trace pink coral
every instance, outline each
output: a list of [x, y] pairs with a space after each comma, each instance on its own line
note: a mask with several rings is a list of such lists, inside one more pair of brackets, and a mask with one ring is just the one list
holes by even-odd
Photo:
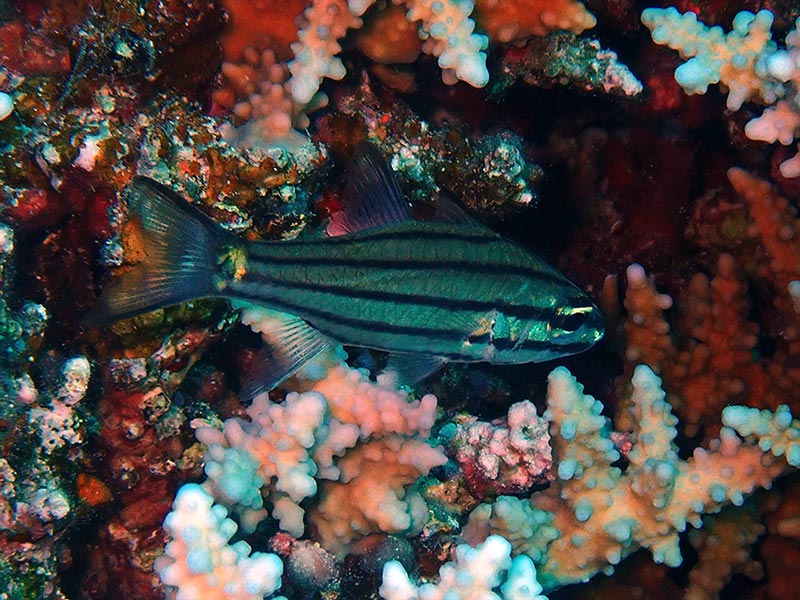
[[498, 494], [516, 494], [530, 491], [534, 485], [546, 483], [551, 479], [550, 469], [552, 465], [550, 438], [545, 420], [537, 415], [535, 406], [529, 400], [511, 405], [507, 419], [498, 419], [491, 423], [480, 421], [473, 416], [451, 424], [442, 432], [448, 451], [460, 465], [468, 489], [479, 499]]
[[[206, 484], [218, 501], [233, 507], [241, 516], [241, 525], [250, 532], [265, 515], [264, 496], [272, 516], [278, 520], [282, 529], [297, 537], [304, 533], [306, 516], [324, 547], [336, 554], [345, 554], [354, 540], [375, 532], [416, 534], [426, 521], [427, 505], [419, 493], [410, 487], [421, 476], [447, 461], [441, 450], [426, 443], [436, 415], [436, 399], [431, 395], [410, 402], [406, 393], [371, 382], [361, 372], [335, 362], [309, 368], [313, 370], [325, 369], [322, 377], [309, 378], [308, 373], [300, 373], [293, 382], [299, 392], [290, 392], [282, 403], [272, 403], [266, 394], [256, 398], [247, 410], [249, 419], [229, 418], [221, 429], [198, 422], [197, 438], [208, 446], [206, 472], [209, 478]], [[320, 499], [316, 504], [302, 503], [315, 495]], [[307, 516], [305, 506], [311, 506]]]

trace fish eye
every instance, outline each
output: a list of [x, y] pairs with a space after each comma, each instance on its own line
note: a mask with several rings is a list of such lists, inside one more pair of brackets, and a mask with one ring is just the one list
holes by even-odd
[[576, 310], [572, 309], [568, 309], [557, 313], [551, 322], [551, 325], [567, 332], [573, 332], [577, 330], [585, 324], [590, 314], [590, 308]]

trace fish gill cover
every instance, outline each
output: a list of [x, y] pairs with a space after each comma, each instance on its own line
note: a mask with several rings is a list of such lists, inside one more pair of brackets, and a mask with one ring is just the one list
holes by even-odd
[[[793, 598], [800, 552], [800, 429], [797, 390], [800, 383], [800, 226], [797, 218], [800, 57], [796, 2], [682, 0], [675, 5], [629, 0], [192, 0], [19, 0], [0, 3], [0, 582], [2, 598], [154, 598], [542, 598]], [[147, 261], [151, 233], [138, 222], [130, 184], [138, 176], [156, 180], [244, 242], [324, 239], [326, 226], [347, 222], [348, 167], [363, 141], [386, 157], [413, 219], [454, 219], [452, 206], [557, 268], [603, 310], [606, 338], [586, 352], [547, 363], [499, 366], [451, 363], [410, 389], [380, 372], [398, 361], [380, 352], [331, 344], [274, 390], [249, 401], [246, 377], [265, 360], [263, 336], [275, 335], [274, 315], [217, 299], [195, 299], [101, 327], [81, 326], [103, 289]], [[245, 264], [233, 251], [222, 261], [233, 277]]]

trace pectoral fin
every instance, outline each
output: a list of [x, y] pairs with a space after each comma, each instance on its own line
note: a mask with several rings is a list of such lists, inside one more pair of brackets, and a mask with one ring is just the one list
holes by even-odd
[[300, 318], [289, 314], [253, 307], [242, 310], [242, 322], [260, 333], [265, 342], [265, 347], [258, 352], [253, 369], [245, 375], [242, 387], [241, 397], [249, 399], [261, 393], [269, 391], [284, 381], [307, 362], [333, 344], [331, 340], [314, 329]]
[[388, 375], [394, 378], [397, 385], [403, 385], [412, 386], [423, 379], [436, 372], [446, 364], [446, 359], [442, 357], [422, 354], [402, 353], [395, 353], [390, 355], [386, 367], [381, 375]]

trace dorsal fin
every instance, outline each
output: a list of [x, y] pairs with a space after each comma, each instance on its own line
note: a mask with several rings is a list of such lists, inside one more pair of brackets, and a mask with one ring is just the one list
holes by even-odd
[[434, 222], [457, 225], [461, 225], [475, 228], [488, 229], [486, 225], [482, 224], [478, 219], [474, 217], [465, 209], [461, 203], [446, 193], [441, 193], [437, 196], [434, 215], [432, 219]]
[[370, 142], [361, 142], [356, 150], [343, 195], [343, 210], [335, 214], [327, 229], [328, 235], [335, 236], [358, 232], [377, 227], [390, 225], [408, 221], [410, 217], [395, 176], [389, 164], [379, 150]]

